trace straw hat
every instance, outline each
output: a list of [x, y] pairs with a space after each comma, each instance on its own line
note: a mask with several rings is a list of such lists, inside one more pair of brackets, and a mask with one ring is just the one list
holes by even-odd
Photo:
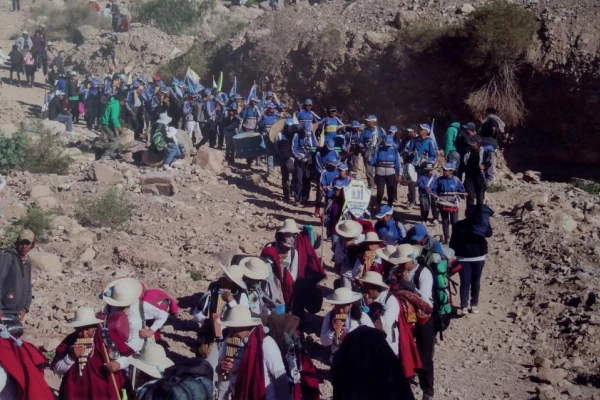
[[364, 283], [366, 283], [384, 288], [384, 289], [388, 289], [390, 287], [384, 283], [382, 275], [374, 271], [367, 271], [362, 279], [359, 279], [359, 282]]
[[414, 247], [410, 244], [403, 244], [398, 246], [396, 251], [389, 256], [389, 261], [394, 264], [403, 264], [413, 260], [415, 256], [414, 253]]
[[261, 324], [261, 319], [252, 317], [249, 308], [243, 305], [235, 305], [230, 311], [226, 319], [223, 319], [220, 321], [222, 326], [229, 327], [247, 327], [256, 326]]
[[93, 309], [89, 307], [81, 307], [76, 310], [74, 314], [74, 318], [63, 324], [67, 327], [74, 328], [96, 325], [103, 322], [99, 319], [97, 319], [95, 313]]
[[356, 302], [362, 298], [362, 296], [360, 293], [354, 292], [349, 288], [344, 287], [340, 287], [334, 291], [334, 293], [326, 297], [324, 300], [328, 303], [336, 305], [340, 305], [351, 304]]
[[362, 225], [356, 221], [350, 220], [344, 220], [336, 224], [336, 231], [339, 236], [346, 238], [352, 239], [358, 237], [362, 232]]
[[250, 279], [257, 280], [262, 280], [266, 279], [269, 275], [269, 266], [262, 260], [258, 257], [246, 257], [241, 260], [239, 264], [244, 276]]
[[378, 237], [377, 233], [373, 232], [367, 232], [365, 236], [365, 240], [362, 242], [367, 243], [382, 243], [383, 241]]
[[125, 307], [130, 306], [138, 300], [142, 294], [143, 290], [143, 285], [134, 278], [126, 277], [115, 280], [108, 285], [100, 296], [108, 305], [120, 307]]
[[165, 113], [160, 114], [158, 119], [157, 122], [158, 123], [165, 125], [168, 125], [172, 120], [172, 118], [168, 116], [167, 112], [163, 112]]
[[246, 291], [247, 287], [243, 279], [244, 273], [242, 268], [238, 265], [230, 265], [226, 266], [220, 265], [226, 277]]
[[300, 233], [301, 231], [298, 227], [296, 223], [293, 219], [286, 219], [284, 222], [283, 226], [278, 230], [278, 232], [285, 233]]
[[130, 363], [136, 368], [154, 378], [161, 379], [165, 370], [166, 369], [174, 365], [173, 361], [167, 357], [164, 348], [160, 345], [152, 342], [148, 342], [139, 354], [136, 354], [129, 358]]
[[387, 261], [390, 261], [390, 256], [397, 250], [397, 246], [395, 245], [387, 245], [383, 248], [377, 249], [376, 252], [377, 256]]

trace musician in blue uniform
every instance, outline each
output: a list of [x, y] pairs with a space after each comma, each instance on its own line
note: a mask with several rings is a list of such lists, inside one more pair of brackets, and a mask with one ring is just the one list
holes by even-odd
[[[315, 175], [319, 180], [323, 173], [326, 169], [329, 161], [335, 161], [336, 166], [340, 164], [341, 160], [339, 155], [336, 151], [334, 142], [331, 138], [325, 141], [325, 146], [318, 150], [315, 156]], [[317, 189], [316, 200], [315, 215], [320, 215], [320, 209], [322, 201], [323, 193], [321, 189], [321, 185], [317, 182]]]
[[431, 129], [430, 125], [426, 124], [420, 124], [420, 130], [419, 135], [421, 139], [421, 143], [414, 160], [413, 159], [413, 164], [420, 167], [428, 162], [434, 164], [437, 158], [437, 154], [435, 145], [433, 139], [429, 136]]
[[375, 168], [375, 179], [377, 186], [377, 204], [381, 204], [383, 197], [385, 188], [387, 187], [387, 201], [389, 206], [392, 207], [396, 196], [396, 182], [400, 181], [401, 165], [400, 158], [394, 144], [393, 137], [387, 136], [371, 157], [369, 164]]
[[198, 148], [208, 142], [210, 148], [214, 148], [216, 146], [217, 136], [217, 114], [215, 104], [210, 89], [204, 89], [202, 93], [203, 99], [199, 108], [199, 115], [198, 119], [203, 137], [199, 143]]
[[339, 172], [338, 167], [340, 164], [339, 158], [332, 154], [330, 154], [324, 158], [325, 168], [320, 176], [319, 185], [323, 194], [325, 198], [325, 202], [329, 201], [333, 195], [333, 182], [339, 178]]
[[366, 126], [362, 133], [360, 142], [361, 152], [365, 168], [368, 186], [372, 189], [375, 188], [375, 176], [373, 167], [370, 163], [373, 154], [378, 147], [381, 140], [386, 136], [384, 130], [377, 125], [377, 117], [374, 115], [370, 115], [366, 120]]
[[313, 155], [316, 149], [317, 144], [316, 139], [312, 133], [310, 122], [305, 122], [300, 130], [294, 135], [292, 143], [292, 152], [295, 160], [294, 167], [294, 175], [292, 185], [294, 188], [294, 198], [297, 203], [305, 204], [308, 200], [310, 193], [312, 161]]
[[[250, 99], [249, 104], [241, 111], [240, 116], [242, 120], [242, 132], [258, 132], [258, 123], [261, 116], [260, 112], [257, 105], [258, 103], [258, 98], [255, 96], [251, 96]], [[246, 160], [248, 169], [252, 164], [253, 158], [249, 158]]]
[[290, 200], [290, 175], [294, 173], [294, 156], [292, 152], [292, 143], [294, 135], [298, 132], [300, 128], [299, 125], [295, 125], [292, 118], [286, 119], [283, 131], [278, 133], [275, 139], [274, 144], [275, 151], [280, 159], [280, 163], [284, 201], [289, 202]]
[[308, 121], [312, 125], [320, 120], [319, 116], [312, 111], [313, 103], [311, 99], [307, 98], [304, 102], [302, 109], [296, 115], [298, 121], [301, 125]]
[[319, 129], [325, 136], [325, 140], [329, 140], [335, 138], [337, 135], [338, 130], [344, 127], [344, 125], [341, 120], [337, 116], [337, 110], [336, 106], [330, 106], [328, 109], [328, 116], [322, 119], [320, 123]]
[[263, 115], [258, 123], [259, 132], [262, 134], [264, 142], [266, 147], [267, 159], [267, 177], [274, 172], [275, 165], [274, 162], [274, 154], [275, 152], [272, 144], [269, 138], [269, 132], [272, 126], [280, 118], [275, 112], [276, 107], [274, 103], [268, 102], [265, 106], [265, 114]]
[[405, 226], [400, 222], [395, 220], [393, 216], [393, 208], [388, 205], [382, 205], [376, 217], [377, 221], [375, 224], [374, 228], [381, 240], [383, 240], [386, 245], [396, 245], [401, 243], [406, 236], [407, 231]]
[[[405, 167], [410, 164], [411, 165], [421, 145], [422, 141], [421, 137], [417, 133], [417, 126], [412, 126], [407, 129], [407, 137], [403, 140], [401, 153], [403, 156], [403, 162]], [[416, 206], [416, 182], [407, 181], [406, 183], [408, 192], [408, 210]]]
[[[449, 227], [450, 223], [453, 225], [458, 221], [458, 213], [460, 201], [460, 196], [466, 194], [466, 191], [462, 183], [459, 178], [453, 175], [456, 166], [452, 163], [446, 163], [443, 167], [443, 175], [437, 179], [436, 185], [434, 187], [433, 193], [438, 199], [438, 204], [441, 208], [440, 212], [442, 220], [444, 239], [444, 243], [448, 243], [450, 238]], [[442, 202], [448, 204], [447, 206], [444, 204], [439, 204]]]
[[343, 152], [342, 159], [347, 162], [351, 172], [357, 173], [357, 168], [358, 156], [361, 150], [360, 146], [361, 136], [361, 132], [364, 126], [354, 119], [351, 123], [349, 128], [345, 135], [343, 148]]

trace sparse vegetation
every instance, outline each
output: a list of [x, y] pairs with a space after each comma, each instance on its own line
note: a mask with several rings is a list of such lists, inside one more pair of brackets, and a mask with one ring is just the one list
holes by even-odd
[[22, 133], [19, 132], [14, 134], [12, 138], [8, 138], [1, 134], [0, 135], [0, 170], [7, 170], [21, 168], [25, 162], [25, 157], [28, 150], [27, 141], [25, 137]]
[[41, 173], [66, 175], [72, 161], [70, 157], [63, 156], [64, 147], [57, 136], [47, 131], [41, 131], [38, 136], [27, 137], [23, 132], [16, 132], [11, 139], [0, 134], [0, 170], [22, 169], [34, 173]]
[[448, 43], [454, 39], [462, 39], [464, 33], [462, 26], [456, 24], [446, 25], [440, 25], [433, 23], [424, 23], [422, 24], [413, 24], [401, 30], [392, 45], [392, 53], [395, 58], [400, 61], [407, 58], [414, 57], [425, 56], [445, 50], [449, 49]]
[[166, 33], [174, 35], [179, 35], [187, 33], [195, 29], [215, 6], [216, 0], [191, 1], [171, 0], [150, 0], [145, 2], [140, 1], [133, 3], [132, 13], [137, 21], [154, 26]]
[[134, 206], [130, 201], [124, 192], [112, 187], [99, 197], [94, 199], [80, 199], [76, 207], [75, 214], [77, 220], [82, 226], [93, 227], [108, 227], [114, 229], [121, 227], [127, 223], [131, 216]]
[[593, 195], [597, 195], [600, 194], [600, 183], [592, 182], [594, 181], [577, 180], [572, 183], [573, 185], [574, 186], [588, 193]]
[[48, 232], [52, 227], [52, 220], [53, 214], [49, 212], [40, 209], [36, 207], [33, 207], [28, 210], [27, 214], [5, 228], [4, 231], [3, 243], [4, 247], [13, 247], [20, 231], [24, 229], [30, 229], [35, 235], [37, 243], [46, 240]]
[[205, 275], [202, 271], [194, 270], [190, 270], [189, 272], [190, 276], [193, 281], [201, 281], [206, 279]]
[[506, 187], [502, 184], [491, 184], [487, 187], [486, 191], [489, 193], [494, 193], [506, 191]]
[[[86, 3], [68, 3], [68, 6], [58, 8], [48, 3], [42, 3], [32, 6], [31, 11], [32, 19], [40, 23], [44, 24], [52, 39], [70, 39], [74, 30], [80, 26], [87, 25], [94, 27], [98, 29], [111, 30], [111, 20], [104, 18], [90, 6]], [[34, 26], [30, 26], [31, 34], [37, 28], [37, 24]]]

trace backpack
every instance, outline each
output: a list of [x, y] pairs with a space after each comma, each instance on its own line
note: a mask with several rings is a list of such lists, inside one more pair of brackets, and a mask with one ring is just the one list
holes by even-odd
[[214, 372], [211, 366], [205, 359], [199, 358], [195, 358], [178, 363], [173, 366], [166, 369], [162, 378], [152, 384], [143, 395], [140, 399], [147, 400], [209, 400], [213, 398], [213, 376]]
[[452, 294], [450, 288], [450, 262], [445, 254], [441, 255], [433, 250], [434, 239], [430, 238], [428, 244], [424, 246], [421, 254], [418, 258], [419, 262], [419, 266], [415, 272], [414, 281], [415, 286], [419, 289], [419, 279], [421, 273], [425, 267], [432, 273], [433, 279], [433, 287], [432, 291], [433, 303], [433, 311], [431, 316], [434, 320], [435, 332], [440, 332], [440, 339], [443, 340], [443, 333], [450, 325], [452, 314]]
[[163, 133], [161, 128], [165, 125], [159, 124], [158, 124], [155, 130], [152, 134], [151, 138], [151, 142], [157, 152], [161, 152], [167, 148], [167, 144], [164, 138]]

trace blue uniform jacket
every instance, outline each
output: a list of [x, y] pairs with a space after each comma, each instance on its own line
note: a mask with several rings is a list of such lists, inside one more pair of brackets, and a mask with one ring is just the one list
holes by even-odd
[[455, 176], [451, 176], [450, 178], [446, 178], [442, 176], [438, 178], [435, 186], [434, 187], [435, 190], [432, 190], [433, 193], [439, 196], [443, 196], [446, 193], [465, 193], [465, 189], [460, 179]]
[[324, 161], [326, 157], [330, 157], [336, 159], [339, 163], [340, 159], [339, 154], [334, 150], [329, 150], [323, 147], [315, 156], [315, 169], [317, 174], [321, 174], [325, 169], [326, 164]]
[[334, 181], [338, 178], [339, 174], [339, 170], [335, 170], [331, 171], [325, 170], [321, 173], [320, 182], [321, 187], [328, 187], [328, 189], [323, 191], [328, 200], [333, 197], [333, 185]]
[[303, 122], [310, 122], [311, 124], [315, 123], [319, 121], [319, 118], [314, 112], [303, 109], [297, 113], [296, 116], [301, 126]]
[[425, 194], [427, 193], [426, 189], [429, 188], [431, 193], [435, 193], [435, 189], [439, 176], [434, 173], [432, 176], [430, 176], [426, 174], [422, 174], [418, 177], [417, 184], [417, 185], [419, 189], [419, 193]]
[[378, 126], [374, 126], [376, 127], [372, 128], [367, 127], [363, 130], [360, 141], [360, 145], [362, 149], [368, 149], [369, 147], [373, 147], [377, 145], [381, 139], [385, 138], [385, 131]]
[[325, 135], [325, 140], [333, 139], [337, 134], [337, 130], [343, 127], [344, 125], [340, 119], [336, 117], [326, 117], [321, 120], [320, 127], [323, 131]]
[[292, 152], [295, 158], [299, 160], [306, 161], [310, 160], [311, 154], [311, 149], [316, 148], [317, 144], [315, 137], [311, 134], [309, 135], [303, 134], [302, 138], [298, 133], [294, 135], [292, 142]]
[[433, 142], [431, 138], [427, 137], [422, 141], [422, 142], [418, 150], [418, 152], [415, 158], [418, 161], [423, 153], [426, 152], [427, 154], [427, 161], [431, 163], [435, 163], [437, 156]]
[[266, 134], [268, 133], [273, 124], [279, 120], [279, 116], [275, 113], [271, 115], [267, 114], [263, 115], [258, 124], [259, 129], [261, 133]]
[[392, 146], [393, 147], [380, 147], [374, 152], [369, 161], [369, 164], [372, 166], [382, 168], [394, 168], [396, 173], [396, 174], [400, 174], [401, 168], [401, 164], [399, 156], [396, 149]]
[[345, 134], [344, 141], [343, 150], [347, 152], [351, 151], [353, 149], [360, 147], [360, 143], [361, 135], [359, 131], [350, 131], [352, 132], [348, 132]]
[[386, 225], [382, 220], [377, 221], [374, 227], [379, 237], [388, 245], [394, 245], [399, 244], [406, 236], [407, 231], [405, 227], [401, 222], [397, 221], [393, 218], [390, 218]]

